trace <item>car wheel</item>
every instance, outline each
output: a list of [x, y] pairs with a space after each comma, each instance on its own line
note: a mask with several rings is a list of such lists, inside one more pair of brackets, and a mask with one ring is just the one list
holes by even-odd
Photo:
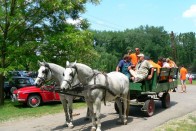
[[41, 102], [41, 97], [39, 95], [33, 94], [29, 96], [27, 101], [27, 105], [30, 107], [34, 107], [32, 108], [40, 106]]
[[18, 89], [16, 87], [12, 87], [10, 90], [10, 97], [13, 102], [13, 92]]
[[4, 99], [7, 97], [6, 92], [4, 92]]
[[18, 89], [15, 87], [11, 87], [10, 91], [11, 93], [12, 95], [14, 91]]

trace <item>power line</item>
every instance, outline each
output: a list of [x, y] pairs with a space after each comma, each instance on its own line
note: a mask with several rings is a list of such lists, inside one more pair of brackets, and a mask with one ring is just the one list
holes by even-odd
[[[92, 20], [90, 21], [94, 21], [92, 23], [102, 26], [108, 28], [112, 28], [110, 29], [114, 30], [114, 28], [118, 30], [123, 30], [121, 29], [122, 28], [127, 29], [126, 28], [128, 27], [124, 27], [120, 25], [118, 25], [109, 21], [101, 19], [101, 18], [96, 17], [89, 14], [85, 14], [88, 16], [97, 20], [105, 22], [102, 24], [101, 24], [96, 21]], [[103, 24], [105, 23], [110, 23], [108, 24]], [[118, 28], [118, 27], [122, 27], [120, 28]], [[114, 26], [113, 27], [113, 25], [114, 25]], [[116, 27], [116, 26], [117, 26], [117, 27]]]
[[104, 27], [110, 29], [115, 30], [113, 29], [119, 30], [123, 30], [121, 29], [107, 24], [102, 23], [104, 24], [101, 24], [95, 21], [91, 20], [91, 23], [96, 24], [96, 25]]

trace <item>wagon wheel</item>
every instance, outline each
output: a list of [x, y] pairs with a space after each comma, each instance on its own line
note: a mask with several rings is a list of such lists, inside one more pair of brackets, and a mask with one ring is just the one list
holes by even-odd
[[150, 117], [151, 116], [154, 114], [155, 108], [155, 104], [153, 99], [150, 99], [146, 100], [144, 105], [143, 108], [145, 112], [146, 116]]
[[38, 107], [41, 103], [41, 97], [39, 95], [33, 94], [29, 96], [27, 101], [27, 105], [31, 107]]
[[[115, 101], [114, 106], [115, 110], [118, 115], [119, 113], [119, 109], [117, 103]], [[124, 113], [124, 105], [122, 101], [122, 113]]]
[[161, 96], [162, 106], [164, 108], [168, 108], [170, 105], [170, 94], [168, 93], [164, 93], [162, 97]]

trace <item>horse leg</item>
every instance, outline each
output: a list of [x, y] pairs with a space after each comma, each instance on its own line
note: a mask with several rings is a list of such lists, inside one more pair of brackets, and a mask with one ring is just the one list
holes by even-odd
[[87, 102], [88, 108], [91, 116], [92, 122], [92, 126], [91, 131], [96, 131], [96, 124], [95, 117], [94, 113], [93, 104], [92, 102]]
[[117, 123], [121, 123], [123, 121], [122, 114], [122, 103], [120, 99], [121, 98], [116, 98], [116, 100], [115, 101], [118, 107], [119, 111], [119, 120], [118, 118]]
[[96, 103], [95, 101], [96, 111], [97, 127], [97, 130], [95, 131], [101, 131], [101, 121], [100, 117], [101, 113], [101, 99], [97, 98]]
[[127, 119], [128, 119], [130, 108], [130, 90], [128, 91], [127, 100], [127, 110], [126, 115]]
[[[68, 108], [69, 112], [68, 110], [69, 114], [69, 120], [70, 120], [68, 124], [69, 129], [70, 128], [73, 128], [74, 126], [72, 122], [73, 120], [73, 115], [72, 117], [73, 110], [72, 106], [73, 102], [73, 98], [70, 98], [68, 101]], [[70, 95], [70, 97], [71, 97], [71, 96]]]
[[66, 100], [64, 95], [63, 94], [59, 94], [61, 103], [62, 103], [65, 115], [65, 125], [68, 126], [69, 118], [69, 116], [67, 110], [67, 100]]
[[90, 111], [88, 107], [87, 106], [86, 117], [85, 119], [84, 117], [84, 121], [89, 121], [90, 119]]
[[127, 114], [128, 110], [127, 112], [128, 108], [126, 108], [130, 105], [127, 105], [127, 96], [126, 94], [123, 98], [124, 110], [123, 115], [123, 119], [122, 123], [125, 125], [127, 125]]

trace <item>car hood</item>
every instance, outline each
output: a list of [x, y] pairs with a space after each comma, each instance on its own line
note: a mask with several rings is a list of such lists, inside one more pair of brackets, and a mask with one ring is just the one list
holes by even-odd
[[43, 91], [39, 88], [35, 86], [27, 86], [29, 87], [25, 87], [15, 90], [14, 90], [13, 94], [21, 93], [22, 91], [22, 93], [35, 92], [41, 92]]

